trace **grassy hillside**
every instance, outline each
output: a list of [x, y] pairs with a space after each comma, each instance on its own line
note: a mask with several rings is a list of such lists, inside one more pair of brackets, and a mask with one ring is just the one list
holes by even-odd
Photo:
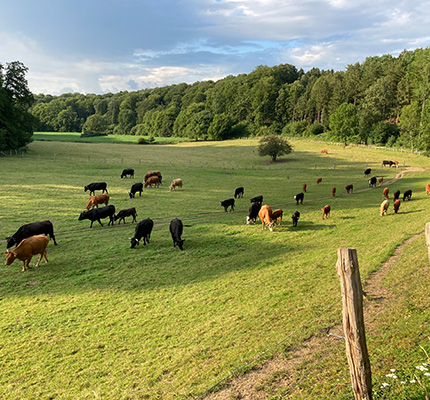
[[[268, 164], [256, 154], [256, 140], [238, 140], [227, 142], [140, 146], [116, 144], [33, 142], [27, 155], [0, 159], [4, 174], [0, 184], [1, 238], [11, 235], [24, 223], [47, 219], [53, 222], [58, 244], [48, 246], [49, 263], [22, 274], [19, 263], [0, 267], [1, 310], [0, 329], [0, 391], [8, 398], [54, 398], [169, 399], [196, 396], [282, 339], [289, 338], [264, 356], [287, 352], [292, 345], [341, 320], [339, 284], [335, 268], [337, 247], [357, 247], [362, 279], [366, 280], [404, 239], [422, 231], [428, 218], [428, 201], [424, 189], [428, 179], [428, 172], [408, 172], [404, 178], [390, 186], [390, 191], [413, 189], [412, 201], [402, 203], [399, 215], [378, 216], [383, 187], [366, 191], [367, 179], [362, 175], [366, 164], [387, 182], [398, 172], [394, 168], [381, 170], [382, 159], [397, 159], [400, 165], [430, 167], [430, 159], [421, 156], [355, 147], [326, 146], [329, 155], [320, 154], [321, 145], [306, 141], [293, 142], [295, 151], [280, 163]], [[128, 238], [134, 234], [134, 225], [89, 226], [89, 221], [77, 221], [88, 199], [83, 185], [106, 180], [111, 200], [117, 209], [136, 207], [139, 220], [149, 217], [156, 222], [150, 244], [131, 250]], [[250, 197], [263, 194], [265, 203], [285, 211], [284, 222], [272, 232], [261, 231], [261, 225], [244, 225]], [[150, 169], [160, 169], [165, 183], [158, 189], [145, 189], [141, 198], [129, 199], [127, 190]], [[168, 229], [168, 222], [177, 216], [185, 223], [183, 253], [173, 246]], [[232, 196], [237, 186], [245, 186], [245, 198], [236, 201], [236, 212], [225, 213], [219, 202]], [[293, 199], [305, 182], [309, 185], [304, 204], [297, 207]], [[174, 178], [183, 178], [184, 189], [169, 193], [168, 184]], [[135, 179], [120, 179], [122, 168], [136, 168]], [[331, 219], [323, 222], [320, 209], [326, 204], [332, 205]], [[302, 214], [297, 228], [292, 228], [290, 216], [297, 209]], [[305, 322], [313, 319], [334, 302], [324, 316], [299, 329]], [[346, 196], [344, 187], [351, 182], [356, 193]], [[348, 397], [348, 388], [345, 384], [336, 395]], [[338, 197], [330, 197], [332, 185], [337, 187]], [[348, 375], [347, 366], [336, 372], [343, 377]], [[315, 182], [317, 177], [324, 178], [319, 186]], [[420, 343], [426, 342], [427, 328]]]

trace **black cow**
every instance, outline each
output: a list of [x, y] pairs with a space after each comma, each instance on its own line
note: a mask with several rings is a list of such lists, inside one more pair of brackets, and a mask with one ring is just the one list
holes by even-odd
[[95, 195], [95, 191], [98, 190], [102, 190], [102, 195], [104, 192], [108, 193], [107, 189], [107, 185], [106, 182], [99, 182], [95, 183], [90, 183], [89, 185], [85, 186], [84, 185], [84, 189], [85, 193], [88, 189], [90, 191], [90, 195]]
[[223, 206], [225, 210], [226, 213], [227, 211], [227, 209], [230, 205], [230, 212], [235, 210], [234, 209], [235, 202], [234, 198], [232, 198], [222, 201], [221, 202], [221, 206]]
[[143, 242], [145, 246], [149, 241], [153, 226], [153, 222], [150, 218], [146, 218], [138, 223], [135, 229], [135, 233], [133, 238], [130, 238], [131, 242], [131, 247], [129, 248], [134, 248], [135, 246], [139, 244], [139, 240], [143, 238]]
[[394, 196], [393, 201], [397, 200], [398, 199], [399, 199], [401, 191], [400, 193], [400, 190], [396, 190], [393, 195]]
[[170, 228], [169, 226], [170, 232], [173, 240], [174, 248], [177, 244], [179, 248], [179, 249], [183, 251], [183, 244], [185, 240], [186, 239], [181, 239], [181, 236], [183, 232], [183, 226], [182, 221], [177, 218], [174, 218], [170, 223]]
[[243, 198], [244, 193], [244, 189], [243, 187], [239, 187], [235, 189], [234, 198], [242, 197]]
[[365, 177], [366, 176], [369, 176], [371, 173], [371, 168], [367, 168], [364, 172]]
[[125, 217], [132, 216], [133, 218], [132, 223], [137, 222], [136, 216], [137, 216], [136, 210], [133, 206], [133, 208], [125, 209], [118, 212], [119, 213], [115, 215], [114, 218], [115, 221], [119, 219], [119, 225], [121, 221], [122, 220], [123, 220], [125, 225]]
[[375, 177], [371, 177], [373, 178], [370, 178], [368, 182], [369, 182], [369, 187], [376, 187], [377, 178]]
[[129, 178], [134, 178], [134, 169], [125, 169], [123, 171], [122, 170], [121, 179], [125, 177], [126, 179], [128, 175], [129, 176], [131, 177]]
[[251, 222], [255, 223], [258, 216], [258, 214], [261, 208], [261, 203], [255, 202], [253, 202], [249, 208], [249, 214], [246, 219], [247, 222], [245, 223], [250, 224]]
[[293, 227], [297, 227], [297, 224], [300, 217], [300, 213], [299, 211], [295, 211], [292, 215], [292, 217]]
[[403, 200], [404, 202], [407, 197], [408, 201], [411, 200], [412, 192], [412, 190], [408, 190], [404, 192], [403, 196]]
[[383, 160], [382, 165], [382, 167], [387, 166], [391, 167], [392, 165], [396, 165], [396, 162], [388, 160]]
[[162, 184], [162, 175], [160, 173], [154, 172], [149, 174], [148, 174], [144, 177], [144, 181], [146, 184], [146, 182], [149, 178], [154, 176], [158, 176], [159, 180], [159, 183]]
[[297, 206], [299, 204], [299, 200], [302, 205], [303, 203], [304, 197], [304, 193], [300, 193], [295, 196], [294, 197], [294, 198], [296, 201]]
[[35, 235], [44, 234], [48, 236], [53, 240], [55, 245], [57, 245], [54, 234], [53, 228], [53, 224], [48, 220], [44, 221], [36, 222], [23, 225], [10, 237], [6, 237], [7, 245], [7, 249], [14, 245], [18, 245], [22, 240]]
[[260, 203], [260, 205], [262, 204], [263, 200], [263, 196], [261, 195], [259, 196], [257, 196], [251, 199], [250, 200], [251, 203]]
[[133, 184], [129, 193], [130, 198], [134, 198], [136, 193], [139, 192], [139, 194], [140, 198], [143, 190], [143, 183], [139, 182], [141, 183], [137, 183]]
[[108, 224], [108, 227], [111, 223], [113, 226], [114, 222], [115, 206], [111, 205], [103, 207], [92, 209], [92, 210], [84, 212], [81, 213], [78, 219], [79, 221], [87, 219], [91, 221], [90, 229], [92, 226], [94, 221], [98, 221], [101, 226], [103, 226], [103, 225], [100, 220], [108, 217], [111, 219], [110, 220]]

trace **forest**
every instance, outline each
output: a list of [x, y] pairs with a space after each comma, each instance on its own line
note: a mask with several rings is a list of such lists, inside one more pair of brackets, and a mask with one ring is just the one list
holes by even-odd
[[347, 65], [344, 71], [312, 69], [306, 72], [289, 64], [274, 66], [257, 66], [252, 73], [226, 77], [217, 81], [205, 81], [189, 84], [185, 83], [130, 92], [109, 93], [100, 95], [72, 93], [57, 96], [38, 94], [29, 112], [39, 120], [38, 131], [81, 132], [87, 135], [118, 134], [156, 137], [186, 137], [196, 140], [220, 140], [239, 137], [278, 134], [289, 137], [311, 137], [348, 143], [359, 143], [403, 147], [411, 150], [430, 151], [430, 106], [426, 100], [430, 93], [430, 48], [402, 52], [396, 57], [389, 55], [367, 57], [364, 62]]

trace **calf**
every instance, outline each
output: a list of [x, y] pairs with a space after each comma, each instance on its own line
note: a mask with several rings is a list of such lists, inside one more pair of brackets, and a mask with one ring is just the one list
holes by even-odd
[[127, 176], [130, 176], [130, 178], [134, 178], [134, 169], [124, 169], [122, 172], [121, 176], [121, 180], [123, 178], [127, 178]]
[[105, 204], [105, 206], [107, 206], [109, 202], [109, 194], [101, 194], [99, 195], [94, 195], [90, 197], [85, 208], [87, 211], [91, 209], [92, 208], [98, 208], [98, 205], [101, 204]]
[[324, 149], [320, 151], [322, 152], [320, 153], [324, 154], [328, 154], [328, 151], [325, 149]]
[[170, 223], [170, 228], [169, 226], [170, 232], [173, 240], [174, 248], [177, 244], [179, 248], [179, 249], [183, 251], [183, 244], [185, 240], [186, 239], [181, 239], [181, 236], [183, 232], [183, 225], [181, 220], [177, 218], [174, 218]]
[[300, 217], [300, 213], [299, 211], [295, 211], [292, 215], [292, 219], [293, 227], [297, 227], [297, 224]]
[[239, 187], [235, 189], [234, 198], [237, 198], [241, 197], [243, 198], [244, 193], [244, 189], [243, 187]]
[[249, 215], [246, 217], [247, 225], [251, 223], [252, 221], [255, 225], [256, 219], [261, 208], [261, 203], [253, 202], [249, 208]]
[[369, 182], [369, 187], [376, 187], [377, 178], [375, 177], [371, 177], [373, 178], [370, 178], [368, 182]]
[[349, 194], [353, 192], [353, 186], [354, 185], [350, 184], [345, 187], [347, 194]]
[[318, 184], [320, 184], [322, 182], [322, 178], [320, 177], [319, 177], [316, 182]]
[[295, 201], [296, 199], [296, 204], [298, 205], [300, 200], [300, 204], [303, 204], [304, 197], [304, 193], [300, 193], [294, 196]]
[[146, 218], [138, 223], [137, 225], [136, 225], [134, 237], [130, 238], [131, 243], [131, 247], [129, 248], [134, 248], [135, 246], [139, 244], [140, 239], [144, 238], [143, 239], [143, 244], [149, 243], [149, 241], [153, 226], [153, 222], [150, 218]]
[[379, 185], [380, 187], [383, 181], [383, 177], [382, 177], [378, 178], [378, 180]]
[[389, 206], [389, 202], [388, 200], [384, 200], [381, 204], [380, 209], [380, 215], [382, 216], [387, 214], [387, 211]]
[[430, 184], [427, 184], [425, 190], [426, 188], [426, 195], [430, 195]]
[[398, 199], [396, 200], [395, 200], [393, 205], [394, 211], [397, 214], [401, 203], [399, 199]]
[[235, 210], [234, 209], [235, 202], [234, 198], [232, 198], [222, 201], [221, 202], [221, 206], [223, 206], [225, 210], [226, 213], [227, 211], [227, 209], [230, 205], [230, 212]]
[[265, 206], [262, 206], [259, 212], [259, 217], [262, 222], [262, 229], [263, 231], [265, 227], [268, 227], [270, 231], [273, 231], [274, 223], [273, 225], [272, 216], [272, 209], [267, 205], [263, 205]]
[[53, 230], [53, 224], [48, 220], [44, 221], [36, 222], [23, 225], [10, 237], [6, 237], [7, 244], [6, 248], [9, 248], [20, 243], [24, 239], [36, 235], [44, 234], [47, 235], [53, 240], [55, 245], [57, 245]]
[[103, 226], [103, 225], [100, 220], [109, 217], [110, 221], [109, 220], [108, 227], [111, 223], [112, 225], [114, 224], [114, 220], [115, 208], [113, 205], [110, 205], [105, 207], [93, 209], [89, 211], [83, 212], [82, 212], [78, 218], [79, 221], [87, 219], [91, 221], [90, 229], [92, 226], [94, 221], [98, 221], [101, 226]]
[[174, 179], [173, 181], [172, 179], [171, 186], [170, 184], [169, 189], [170, 191], [175, 190], [176, 187], [178, 187], [182, 188], [182, 179]]
[[272, 212], [272, 219], [275, 225], [276, 224], [281, 225], [281, 223], [283, 215], [283, 211], [282, 209], [278, 209]]
[[153, 185], [157, 188], [158, 188], [160, 183], [159, 176], [152, 176], [148, 178], [147, 178], [144, 185], [144, 188], [147, 188], [149, 185], [152, 189], [152, 185]]
[[136, 215], [137, 217], [137, 213], [135, 208], [133, 207], [134, 208], [124, 209], [119, 211], [114, 217], [114, 221], [120, 220], [119, 221], [118, 223], [119, 225], [122, 219], [125, 225], [125, 218], [131, 216], [133, 217], [132, 223], [137, 222]]
[[369, 176], [371, 173], [371, 168], [367, 168], [366, 170], [365, 168], [364, 174], [365, 176]]
[[139, 194], [140, 198], [143, 190], [143, 183], [136, 183], [134, 184], [133, 184], [129, 193], [129, 196], [130, 198], [134, 198], [136, 193], [139, 192]]
[[262, 204], [263, 200], [263, 196], [261, 195], [259, 196], [257, 196], [251, 199], [250, 200], [251, 203], [260, 203], [260, 205]]
[[393, 200], [395, 200], [399, 199], [400, 195], [400, 190], [396, 190], [393, 195]]
[[302, 190], [305, 194], [307, 189], [307, 184], [305, 183], [304, 182]]
[[408, 201], [411, 199], [412, 194], [412, 190], [408, 190], [404, 192], [403, 196], [403, 200], [404, 202], [407, 197]]
[[387, 187], [386, 186], [383, 190], [383, 195], [384, 199], [388, 200], [389, 188]]
[[107, 185], [106, 182], [99, 182], [95, 183], [91, 183], [88, 185], [83, 187], [85, 192], [89, 190], [90, 192], [90, 196], [93, 195], [95, 195], [95, 191], [98, 190], [102, 190], [102, 193], [108, 193], [107, 189]]
[[46, 249], [49, 242], [49, 240], [47, 236], [43, 234], [33, 236], [23, 239], [15, 249], [11, 251], [8, 250], [5, 252], [6, 256], [6, 260], [5, 265], [10, 265], [17, 259], [23, 262], [23, 273], [28, 268], [31, 260], [34, 255], [40, 254], [39, 259], [36, 265], [38, 267], [42, 258], [45, 257], [45, 261], [48, 262]]
[[322, 219], [328, 219], [328, 218], [330, 215], [331, 208], [330, 205], [328, 205], [324, 206], [321, 210], [323, 211], [322, 215]]
[[336, 187], [332, 187], [331, 191], [332, 197], [335, 197], [336, 191]]

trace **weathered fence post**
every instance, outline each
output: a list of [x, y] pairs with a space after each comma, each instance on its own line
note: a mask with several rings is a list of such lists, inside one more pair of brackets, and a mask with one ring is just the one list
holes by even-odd
[[427, 222], [425, 226], [425, 231], [426, 243], [428, 251], [428, 257], [430, 262], [430, 222]]
[[347, 357], [354, 396], [355, 400], [372, 400], [372, 394], [371, 370], [368, 356], [365, 333], [363, 310], [363, 295], [356, 249], [350, 248], [339, 248], [337, 252], [338, 259], [336, 266], [341, 286], [343, 309], [343, 323]]

